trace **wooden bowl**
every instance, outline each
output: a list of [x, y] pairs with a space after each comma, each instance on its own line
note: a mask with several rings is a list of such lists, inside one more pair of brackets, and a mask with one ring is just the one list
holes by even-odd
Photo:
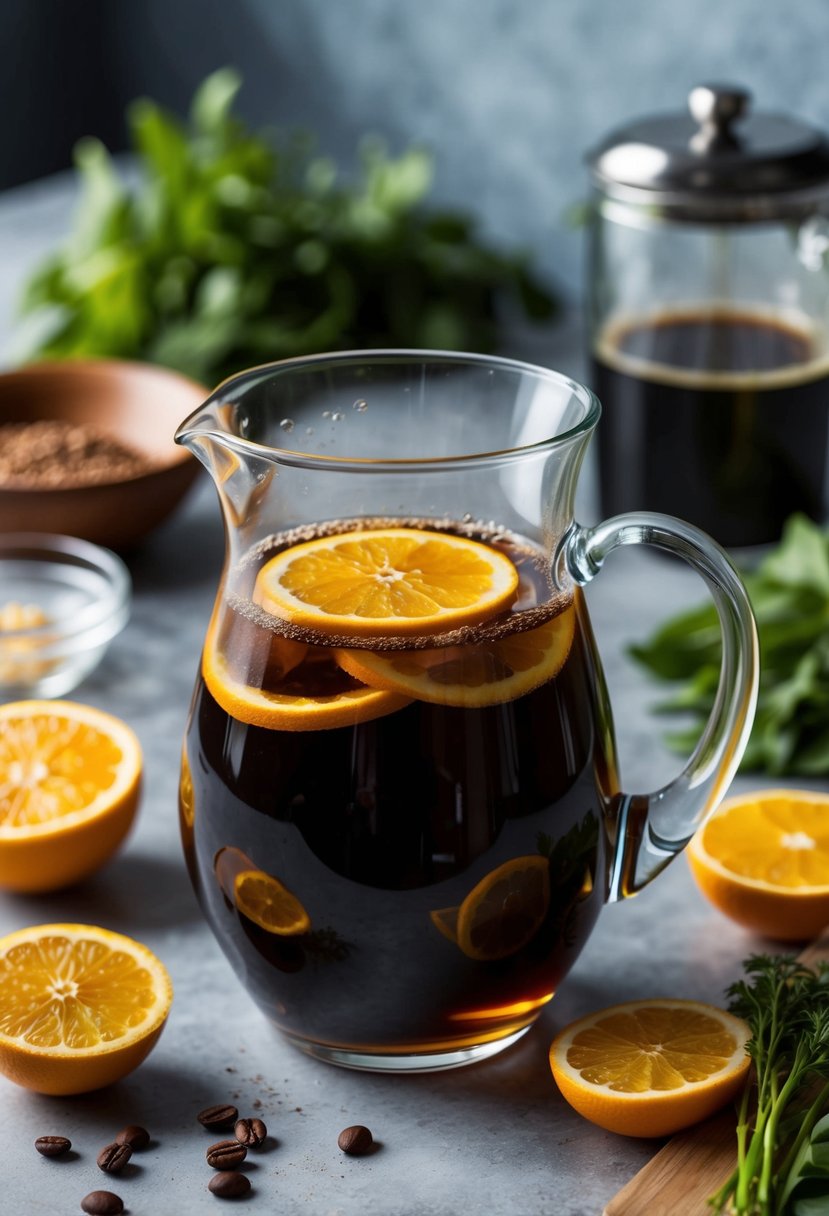
[[199, 470], [198, 462], [172, 439], [176, 428], [209, 394], [204, 387], [175, 372], [150, 364], [113, 360], [76, 360], [36, 363], [0, 374], [0, 423], [58, 420], [91, 425], [153, 461], [150, 471], [118, 480], [71, 488], [0, 486], [0, 532], [47, 532], [74, 536], [118, 550], [130, 549], [174, 510], [193, 482]]

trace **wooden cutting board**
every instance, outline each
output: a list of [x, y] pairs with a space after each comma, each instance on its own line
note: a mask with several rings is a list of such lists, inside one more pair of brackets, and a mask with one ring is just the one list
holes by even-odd
[[[729, 1177], [736, 1165], [735, 1132], [735, 1115], [730, 1109], [717, 1117], [675, 1135], [604, 1208], [604, 1216], [712, 1216], [707, 1200]], [[800, 960], [809, 966], [820, 960], [829, 962], [829, 928], [819, 938], [801, 953]]]

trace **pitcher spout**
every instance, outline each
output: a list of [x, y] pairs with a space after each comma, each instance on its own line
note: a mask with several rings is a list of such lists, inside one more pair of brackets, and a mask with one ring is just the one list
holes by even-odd
[[250, 514], [252, 493], [261, 500], [274, 474], [274, 468], [265, 448], [251, 452], [250, 446], [238, 432], [233, 404], [212, 398], [186, 419], [174, 434], [175, 441], [190, 450], [204, 466], [211, 476], [219, 496], [226, 523], [231, 528], [237, 529]]

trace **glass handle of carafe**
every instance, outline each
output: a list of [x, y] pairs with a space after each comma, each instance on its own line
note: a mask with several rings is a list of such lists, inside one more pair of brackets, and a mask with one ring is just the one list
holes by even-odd
[[582, 587], [596, 576], [608, 555], [620, 546], [647, 544], [683, 558], [703, 577], [712, 595], [718, 615], [722, 638], [720, 681], [711, 713], [695, 750], [679, 775], [665, 786], [649, 794], [620, 794], [615, 822], [615, 856], [610, 878], [609, 898], [614, 901], [636, 892], [660, 872], [677, 852], [681, 851], [708, 812], [718, 804], [736, 771], [748, 740], [756, 706], [759, 669], [759, 649], [755, 622], [744, 585], [724, 550], [705, 533], [685, 522], [662, 514], [641, 512], [618, 515], [591, 529], [574, 524], [561, 543], [555, 565], [559, 582], [573, 581]]

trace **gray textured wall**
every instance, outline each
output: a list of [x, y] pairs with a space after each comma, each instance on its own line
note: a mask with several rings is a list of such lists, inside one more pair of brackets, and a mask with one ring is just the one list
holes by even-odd
[[[100, 39], [84, 47], [87, 71], [102, 82], [98, 127], [112, 139], [118, 107], [142, 91], [183, 107], [195, 83], [212, 68], [230, 61], [246, 74], [241, 107], [254, 121], [307, 126], [319, 133], [321, 146], [347, 163], [361, 134], [369, 130], [385, 134], [395, 149], [415, 140], [428, 144], [438, 156], [437, 198], [475, 209], [492, 239], [529, 246], [542, 269], [575, 292], [580, 278], [580, 240], [568, 227], [566, 211], [586, 190], [582, 154], [609, 126], [647, 111], [681, 107], [690, 86], [702, 80], [732, 79], [750, 86], [762, 108], [787, 110], [829, 126], [829, 2], [823, 0], [575, 0], [350, 0], [107, 0]], [[62, 111], [61, 100], [48, 101], [53, 79], [37, 69], [31, 37], [23, 52], [32, 59], [30, 71], [17, 71], [43, 99], [40, 139]], [[54, 5], [82, 10], [91, 0], [24, 0], [28, 22], [45, 21]], [[23, 0], [2, 0], [7, 47], [11, 13]]]

